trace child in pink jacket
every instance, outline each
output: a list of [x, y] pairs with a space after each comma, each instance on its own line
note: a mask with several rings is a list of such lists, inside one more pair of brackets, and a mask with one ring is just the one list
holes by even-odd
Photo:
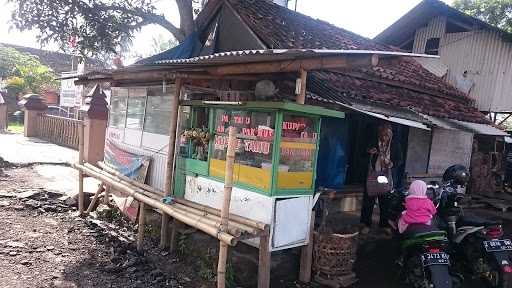
[[419, 180], [415, 180], [410, 186], [409, 190], [409, 194], [405, 200], [405, 204], [406, 210], [402, 214], [398, 222], [398, 228], [400, 233], [403, 233], [407, 228], [409, 224], [422, 224], [431, 225], [431, 221], [433, 217], [436, 213], [436, 209], [433, 203], [426, 195], [427, 188], [427, 184], [423, 181]]

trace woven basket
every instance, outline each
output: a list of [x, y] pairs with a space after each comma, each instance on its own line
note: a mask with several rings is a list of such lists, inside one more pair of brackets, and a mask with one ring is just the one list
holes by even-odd
[[356, 258], [358, 232], [351, 234], [344, 234], [346, 235], [314, 232], [314, 258], [313, 269], [316, 274], [321, 274], [329, 278], [338, 276], [347, 275], [352, 273], [353, 264]]

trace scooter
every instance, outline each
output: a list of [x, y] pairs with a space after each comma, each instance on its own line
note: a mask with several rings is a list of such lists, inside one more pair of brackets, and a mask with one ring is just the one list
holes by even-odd
[[465, 215], [464, 211], [460, 205], [465, 196], [464, 188], [469, 178], [469, 174], [463, 165], [455, 165], [448, 168], [444, 174], [442, 183], [429, 186], [437, 202], [438, 216], [438, 226], [444, 228], [448, 233], [454, 251], [452, 255], [456, 267], [462, 272], [466, 272], [484, 280], [489, 288], [512, 288], [512, 260], [511, 256], [512, 244], [511, 239], [503, 239], [502, 221], [492, 221], [472, 215]]
[[[400, 254], [398, 262], [400, 269], [401, 278], [406, 287], [423, 288], [448, 288], [457, 287], [460, 281], [451, 275], [450, 271], [451, 269], [450, 257], [446, 250], [449, 244], [449, 240], [445, 231], [441, 230], [434, 226], [419, 224], [411, 224], [403, 235], [396, 234], [396, 238], [400, 241]], [[402, 191], [391, 191], [388, 196], [390, 216], [396, 222], [405, 208], [403, 204], [406, 196]], [[384, 182], [385, 178], [380, 180]]]

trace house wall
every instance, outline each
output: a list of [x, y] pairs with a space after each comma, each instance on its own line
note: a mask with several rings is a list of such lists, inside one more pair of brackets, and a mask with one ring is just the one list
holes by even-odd
[[439, 56], [444, 64], [448, 66], [447, 81], [457, 87], [464, 72], [467, 71], [467, 79], [474, 83], [468, 95], [475, 100], [476, 107], [481, 111], [512, 112], [512, 43], [504, 41], [498, 32], [486, 30], [478, 30], [456, 33], [446, 33], [446, 17], [440, 16], [432, 19], [427, 26], [417, 29], [413, 46], [413, 53], [424, 53], [426, 43], [429, 38], [440, 38]]
[[469, 168], [472, 151], [473, 134], [457, 130], [451, 130], [439, 128], [433, 128], [432, 133], [432, 143], [430, 151], [430, 158], [428, 170], [430, 175], [442, 175], [449, 166], [457, 164], [462, 164]]
[[219, 21], [219, 32], [217, 42], [217, 52], [246, 50], [259, 49], [264, 49], [264, 46], [253, 33], [226, 4], [221, 10], [222, 16]]
[[471, 98], [475, 99], [478, 109], [482, 111], [498, 111], [507, 112], [512, 111], [512, 43], [503, 41], [499, 33], [484, 30], [447, 34], [441, 39], [440, 46], [440, 53], [441, 59], [449, 68], [447, 80], [456, 86], [457, 80], [467, 70], [467, 78], [473, 81], [474, 85], [469, 94]]
[[427, 40], [431, 38], [442, 38], [445, 33], [446, 29], [446, 17], [439, 16], [434, 18], [429, 22], [427, 26], [417, 29], [415, 34], [415, 38], [413, 46], [413, 53], [424, 53]]
[[428, 160], [432, 134], [431, 131], [409, 127], [409, 132], [408, 139], [407, 154], [406, 165], [405, 170], [408, 175], [415, 175], [426, 174], [428, 166], [429, 160]]

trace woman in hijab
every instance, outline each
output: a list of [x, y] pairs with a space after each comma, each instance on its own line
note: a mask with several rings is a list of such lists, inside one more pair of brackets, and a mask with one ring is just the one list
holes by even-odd
[[423, 181], [419, 180], [415, 180], [410, 186], [409, 190], [409, 194], [405, 200], [405, 206], [406, 210], [402, 214], [398, 222], [398, 229], [400, 233], [404, 233], [407, 228], [409, 224], [420, 224], [431, 225], [432, 218], [436, 213], [436, 209], [432, 201], [426, 196], [427, 188], [427, 184]]
[[[398, 141], [393, 141], [393, 134], [391, 126], [389, 123], [383, 123], [379, 125], [376, 142], [372, 143], [367, 151], [369, 156], [368, 162], [371, 164], [373, 169], [378, 172], [388, 169], [392, 169], [393, 181], [394, 185], [398, 184], [397, 169], [402, 163], [402, 153], [400, 145]], [[360, 223], [364, 225], [361, 231], [364, 234], [369, 232], [372, 224], [372, 219], [373, 209], [375, 205], [376, 198], [378, 198], [380, 214], [379, 226], [385, 229], [385, 232], [391, 233], [388, 222], [388, 214], [387, 199], [385, 195], [374, 197], [368, 195], [365, 187]]]

